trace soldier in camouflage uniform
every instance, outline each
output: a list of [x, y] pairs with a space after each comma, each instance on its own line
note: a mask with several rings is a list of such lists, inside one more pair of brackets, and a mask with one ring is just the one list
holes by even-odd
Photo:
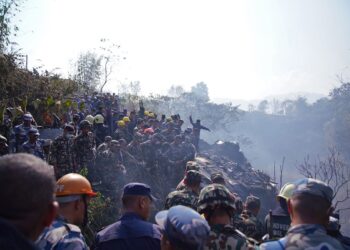
[[220, 184], [225, 186], [226, 184], [225, 179], [222, 173], [223, 172], [214, 172], [216, 173], [212, 173], [210, 177], [210, 178], [212, 182], [213, 183]]
[[182, 190], [178, 191], [174, 191], [168, 194], [168, 195], [165, 202], [165, 209], [168, 209], [172, 207], [177, 205], [181, 205], [189, 207], [195, 210], [197, 209], [198, 194], [200, 189], [201, 178], [201, 174], [197, 171], [193, 170], [191, 170], [186, 173], [186, 176], [184, 182], [186, 186], [186, 188]]
[[72, 125], [65, 125], [64, 130], [62, 135], [57, 137], [53, 142], [51, 147], [50, 160], [49, 159], [50, 164], [54, 166], [55, 174], [57, 179], [61, 178], [63, 175], [76, 172], [76, 170], [74, 169], [72, 149], [73, 149], [73, 141], [75, 130]]
[[185, 162], [189, 161], [193, 161], [195, 159], [196, 155], [196, 149], [194, 145], [193, 145], [191, 140], [192, 140], [189, 136], [185, 136], [184, 138], [184, 142], [182, 143], [182, 147], [185, 154], [184, 156], [184, 160]]
[[185, 157], [186, 153], [182, 145], [182, 138], [180, 135], [176, 135], [174, 141], [170, 144], [170, 148], [168, 153], [169, 157], [170, 169], [171, 167], [170, 172], [172, 172], [172, 177], [174, 181], [174, 183], [178, 183], [182, 178], [184, 174], [182, 174], [185, 169], [186, 164]]
[[110, 148], [111, 140], [112, 142], [112, 137], [110, 136], [105, 136], [104, 141], [104, 142], [100, 144], [97, 148], [97, 155], [101, 155], [102, 153]]
[[127, 149], [128, 152], [139, 161], [143, 161], [143, 156], [141, 146], [142, 140], [142, 136], [141, 134], [136, 132], [132, 141], [128, 144]]
[[211, 184], [201, 190], [198, 201], [198, 207], [197, 211], [202, 215], [203, 213], [211, 228], [210, 236], [203, 250], [213, 250], [222, 249], [226, 250], [235, 249], [248, 249], [247, 239], [246, 239], [245, 235], [234, 228], [231, 223], [235, 208], [235, 199], [231, 192], [224, 186], [220, 184]]
[[184, 182], [186, 175], [187, 172], [191, 170], [199, 171], [200, 169], [200, 168], [196, 162], [194, 161], [188, 161], [186, 164], [185, 175], [184, 177], [177, 186], [176, 189], [177, 190], [182, 190], [186, 188], [186, 186]]
[[260, 241], [263, 236], [263, 225], [259, 220], [257, 217], [258, 214], [260, 209], [260, 199], [255, 196], [251, 195], [247, 197], [244, 205], [244, 209], [239, 219], [235, 221], [235, 227], [239, 230], [243, 232], [246, 236], [251, 237], [258, 241]]
[[112, 139], [110, 149], [103, 152], [102, 156], [102, 160], [99, 169], [100, 176], [105, 190], [105, 194], [110, 197], [114, 198], [118, 198], [118, 194], [116, 192], [122, 188], [124, 184], [124, 178], [126, 171], [125, 165], [127, 164], [128, 157], [129, 156], [122, 152], [119, 141], [113, 140]]
[[292, 226], [288, 231], [286, 236], [280, 240], [267, 242], [260, 246], [261, 249], [271, 249], [275, 250], [282, 249], [318, 249], [327, 250], [344, 249], [340, 242], [331, 236], [327, 235], [326, 228], [329, 222], [329, 217], [333, 210], [332, 206], [333, 190], [325, 183], [315, 179], [305, 178], [295, 182], [295, 188], [288, 202], [288, 206], [292, 222]]
[[84, 226], [87, 222], [87, 211], [89, 200], [97, 194], [92, 190], [91, 185], [87, 179], [79, 174], [72, 173], [64, 176], [57, 181], [56, 199], [60, 205], [58, 216], [54, 221], [50, 227], [46, 228], [37, 240], [36, 244], [40, 249], [47, 250], [67, 250], [71, 249], [80, 250], [87, 250], [89, 249], [81, 232], [79, 226]]
[[91, 131], [91, 124], [86, 120], [82, 120], [79, 125], [81, 132], [74, 140], [73, 147], [74, 159], [74, 163], [78, 172], [83, 168], [87, 168], [89, 172], [89, 174], [92, 174], [95, 161], [96, 151], [96, 145], [94, 136]]

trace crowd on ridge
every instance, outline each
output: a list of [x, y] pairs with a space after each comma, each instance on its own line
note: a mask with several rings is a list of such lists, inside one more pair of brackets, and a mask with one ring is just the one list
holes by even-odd
[[[276, 197], [278, 205], [268, 214], [263, 222], [258, 219], [261, 203], [260, 198], [253, 195], [246, 196], [244, 200], [226, 187], [226, 181], [221, 172], [212, 174], [210, 184], [203, 186], [203, 178], [200, 172], [201, 166], [195, 161], [201, 129], [210, 130], [201, 124], [200, 120], [193, 122], [190, 116], [192, 128], [182, 129], [184, 122], [179, 115], [161, 116], [145, 110], [141, 102], [139, 112], [123, 110], [112, 123], [106, 103], [97, 102], [97, 108], [78, 112], [74, 110], [70, 110], [71, 121], [67, 121], [63, 126], [63, 134], [52, 141], [42, 141], [33, 116], [27, 112], [21, 114], [22, 122], [14, 126], [9, 136], [1, 135], [0, 180], [0, 194], [4, 201], [0, 205], [0, 249], [89, 249], [80, 229], [88, 223], [88, 203], [97, 195], [90, 182], [98, 180], [109, 185], [107, 195], [121, 191], [113, 202], [119, 202], [123, 212], [119, 220], [97, 233], [91, 249], [172, 249], [176, 250], [199, 249], [350, 249], [349, 239], [340, 233], [340, 227], [332, 207], [333, 191], [327, 184], [315, 179], [303, 179], [285, 184]], [[137, 182], [124, 183], [124, 176], [132, 168], [137, 168], [155, 179], [160, 170], [171, 176], [176, 190], [168, 194], [164, 202], [164, 210], [157, 213], [155, 217], [156, 225], [149, 222], [153, 204], [157, 199], [148, 184]], [[78, 173], [83, 169], [89, 170], [87, 178]]]

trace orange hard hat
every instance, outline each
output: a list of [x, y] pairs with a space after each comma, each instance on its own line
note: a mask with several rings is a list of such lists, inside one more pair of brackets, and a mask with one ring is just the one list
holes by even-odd
[[56, 196], [58, 197], [62, 196], [81, 195], [86, 195], [92, 197], [98, 195], [92, 189], [90, 182], [84, 177], [82, 175], [74, 173], [70, 173], [61, 177], [57, 182]]

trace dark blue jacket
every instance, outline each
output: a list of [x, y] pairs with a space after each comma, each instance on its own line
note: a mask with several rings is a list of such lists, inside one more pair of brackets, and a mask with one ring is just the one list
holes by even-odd
[[160, 242], [161, 234], [158, 226], [145, 221], [141, 219], [141, 217], [134, 213], [126, 213], [115, 223], [110, 225], [98, 233], [96, 237], [95, 248], [97, 250], [109, 250], [113, 249], [124, 250], [160, 250]]
[[6, 221], [2, 219], [0, 219], [0, 250], [31, 250], [38, 250], [38, 249], [31, 241], [27, 239], [14, 227], [9, 223]]

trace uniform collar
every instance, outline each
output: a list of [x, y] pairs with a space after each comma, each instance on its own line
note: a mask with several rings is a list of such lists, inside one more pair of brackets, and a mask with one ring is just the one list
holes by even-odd
[[326, 234], [326, 230], [324, 226], [317, 224], [301, 224], [293, 226], [288, 230], [287, 234], [293, 233], [292, 234], [298, 233], [307, 234], [316, 234], [314, 233], [321, 234]]

